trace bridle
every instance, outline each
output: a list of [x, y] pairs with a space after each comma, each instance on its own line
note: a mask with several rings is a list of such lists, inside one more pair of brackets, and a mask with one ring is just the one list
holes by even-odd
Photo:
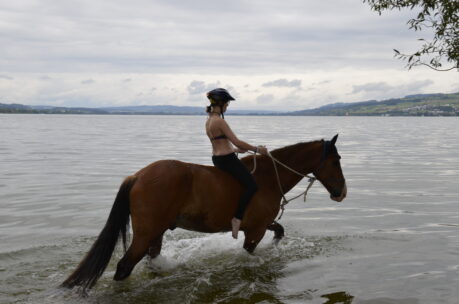
[[[272, 160], [276, 175], [278, 186], [282, 196], [282, 201], [280, 205], [281, 213], [277, 220], [280, 220], [285, 210], [285, 206], [290, 202], [296, 199], [301, 196], [304, 196], [304, 202], [306, 202], [306, 197], [309, 190], [317, 179], [317, 177], [306, 174], [303, 174], [293, 169], [281, 162], [277, 159], [268, 151], [268, 155]], [[304, 178], [304, 177], [308, 178], [308, 185], [306, 189], [300, 194], [296, 196], [289, 199], [286, 198], [282, 188], [278, 171], [277, 164], [282, 166], [292, 172]], [[326, 141], [323, 141], [323, 150], [320, 162], [316, 169], [312, 171], [314, 175], [317, 175], [313, 172], [316, 172], [323, 167], [326, 158], [329, 152], [330, 146], [330, 142]], [[251, 171], [252, 175], [256, 169], [256, 153], [257, 152], [253, 153], [254, 165], [253, 170]]]

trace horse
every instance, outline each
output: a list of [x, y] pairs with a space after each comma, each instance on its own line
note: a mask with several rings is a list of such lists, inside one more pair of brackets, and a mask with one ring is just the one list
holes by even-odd
[[[176, 160], [159, 160], [147, 166], [124, 180], [120, 187], [106, 223], [94, 244], [76, 269], [60, 286], [70, 288], [78, 286], [84, 290], [92, 288], [107, 267], [120, 236], [126, 253], [118, 263], [114, 279], [118, 281], [128, 277], [137, 263], [147, 254], [152, 258], [157, 257], [161, 251], [163, 233], [169, 229], [181, 228], [206, 233], [231, 232], [231, 220], [237, 207], [237, 203], [243, 189], [241, 185], [229, 174], [215, 167], [184, 162]], [[240, 230], [245, 234], [243, 249], [252, 254], [267, 230], [274, 231], [274, 240], [279, 241], [284, 235], [284, 229], [275, 219], [280, 209], [281, 198], [299, 182], [303, 177], [282, 166], [277, 166], [270, 157], [304, 175], [312, 173], [328, 191], [332, 200], [340, 202], [347, 196], [347, 189], [340, 162], [341, 158], [336, 148], [337, 134], [330, 141], [320, 140], [309, 142], [302, 142], [271, 151], [269, 155], [256, 155], [256, 171], [252, 174], [259, 188], [245, 211]], [[131, 244], [126, 252], [126, 232], [129, 228], [129, 217], [131, 217], [133, 235]], [[246, 156], [240, 160], [251, 171], [254, 167], [253, 156]]]

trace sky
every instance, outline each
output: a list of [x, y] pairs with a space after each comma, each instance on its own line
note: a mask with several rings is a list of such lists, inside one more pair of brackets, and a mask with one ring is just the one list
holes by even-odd
[[250, 109], [284, 111], [308, 109], [336, 102], [352, 102], [402, 97], [410, 94], [459, 92], [459, 74], [455, 71], [437, 72], [425, 67], [417, 67], [407, 71], [404, 63], [394, 57], [394, 48], [407, 53], [418, 49], [420, 42], [416, 39], [432, 37], [428, 31], [416, 32], [408, 29], [407, 22], [417, 12], [408, 10], [384, 12], [381, 16], [360, 0], [305, 1], [301, 0], [180, 0], [87, 0], [67, 1], [45, 0], [0, 0], [0, 103], [17, 103], [35, 105], [101, 107], [106, 106], [151, 105], [207, 106], [205, 92], [217, 87], [226, 87], [236, 99], [230, 106], [235, 109]]

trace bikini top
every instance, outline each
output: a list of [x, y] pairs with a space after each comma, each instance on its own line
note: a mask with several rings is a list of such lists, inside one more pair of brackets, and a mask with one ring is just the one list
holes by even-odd
[[224, 134], [211, 138], [211, 140], [225, 139], [228, 137]]

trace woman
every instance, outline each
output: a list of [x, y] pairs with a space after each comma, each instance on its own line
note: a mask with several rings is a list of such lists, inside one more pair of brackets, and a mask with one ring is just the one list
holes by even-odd
[[237, 210], [231, 221], [233, 238], [237, 239], [238, 233], [245, 209], [253, 196], [257, 190], [257, 185], [251, 174], [235, 154], [235, 152], [244, 153], [248, 150], [265, 155], [269, 154], [267, 150], [264, 146], [253, 146], [237, 138], [229, 126], [224, 119], [224, 115], [231, 100], [235, 100], [224, 88], [217, 88], [207, 93], [207, 97], [211, 104], [207, 108], [207, 112], [209, 116], [206, 122], [206, 133], [211, 141], [213, 152], [212, 161], [216, 167], [225, 171], [233, 176], [243, 185], [244, 189], [243, 193], [239, 201]]

